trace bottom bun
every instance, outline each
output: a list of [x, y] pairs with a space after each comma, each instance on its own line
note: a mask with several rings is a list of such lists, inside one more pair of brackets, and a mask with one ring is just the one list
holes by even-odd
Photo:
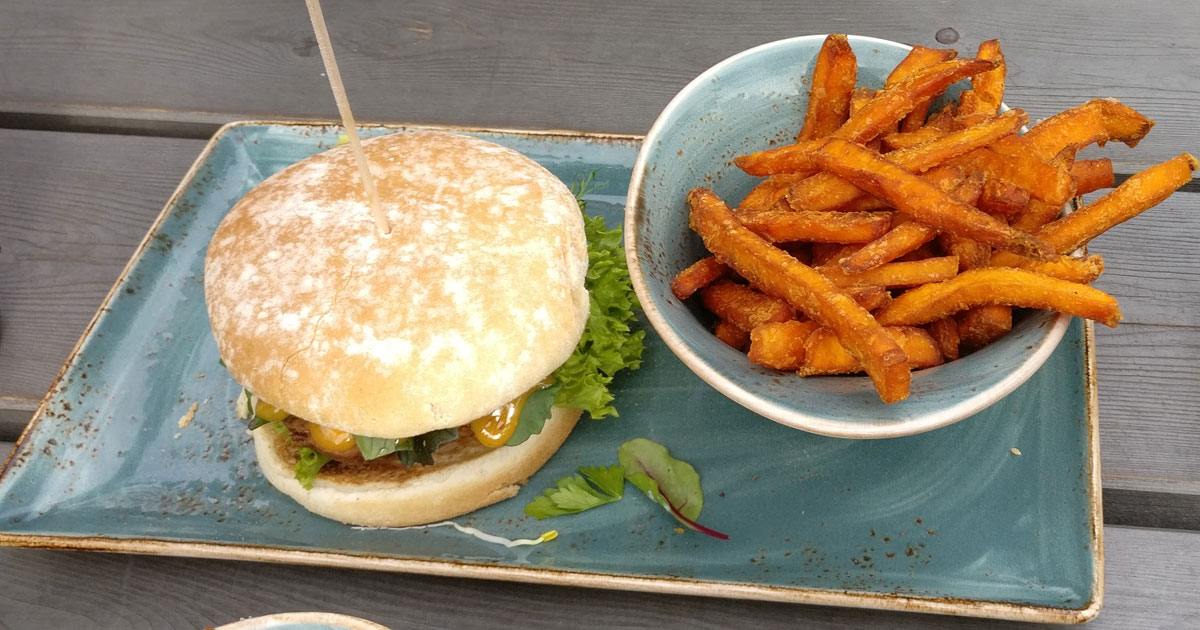
[[259, 466], [271, 484], [312, 512], [347, 524], [396, 527], [429, 523], [455, 517], [515, 496], [522, 484], [548, 461], [566, 439], [581, 414], [579, 410], [554, 408], [542, 431], [519, 445], [491, 449], [481, 445], [470, 435], [444, 446], [434, 454], [436, 465], [428, 467], [420, 465], [405, 469], [394, 457], [371, 461], [358, 470], [353, 466], [340, 466], [336, 474], [320, 473], [309, 491], [294, 478], [295, 446], [286, 433], [282, 435], [268, 427], [252, 431]]

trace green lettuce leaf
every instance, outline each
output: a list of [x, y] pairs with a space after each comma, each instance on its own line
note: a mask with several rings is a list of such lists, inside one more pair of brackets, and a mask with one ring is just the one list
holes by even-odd
[[578, 513], [598, 506], [618, 501], [622, 498], [624, 486], [623, 470], [619, 465], [606, 468], [600, 467], [579, 468], [579, 474], [557, 480], [555, 487], [547, 490], [524, 508], [525, 513], [538, 519]]
[[[645, 331], [632, 331], [631, 324], [635, 318], [634, 309], [640, 307], [630, 281], [619, 228], [608, 230], [602, 217], [590, 217], [584, 214], [584, 223], [588, 244], [589, 266], [584, 283], [589, 292], [589, 314], [583, 335], [573, 354], [552, 376], [563, 385], [556, 396], [556, 404], [563, 407], [581, 408], [595, 418], [619, 415], [609, 403], [614, 399], [608, 388], [614, 374], [623, 369], [637, 369], [640, 365]], [[587, 208], [582, 195], [596, 189], [590, 177], [573, 187], [582, 211]]]
[[561, 387], [558, 382], [548, 387], [537, 389], [526, 398], [519, 417], [517, 427], [505, 446], [513, 446], [523, 443], [531, 436], [540, 433], [551, 413], [551, 408], [555, 402], [557, 394]]
[[314, 481], [319, 471], [324, 465], [330, 461], [330, 458], [319, 452], [309, 447], [301, 447], [298, 452], [298, 457], [294, 469], [294, 473], [295, 477], [306, 490], [311, 489]]

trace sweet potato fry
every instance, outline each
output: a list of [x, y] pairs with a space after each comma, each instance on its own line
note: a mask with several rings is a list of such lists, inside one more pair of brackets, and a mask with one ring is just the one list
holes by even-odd
[[806, 174], [794, 174], [786, 173], [768, 177], [753, 188], [742, 200], [737, 206], [739, 210], [765, 210], [770, 208], [783, 198], [791, 186], [805, 178]]
[[1091, 255], [1084, 258], [1077, 258], [1066, 256], [1062, 256], [1052, 261], [1032, 261], [1023, 257], [1006, 255], [994, 255], [987, 265], [992, 266], [1004, 266], [1018, 268], [1067, 281], [1085, 284], [1091, 283], [1104, 272], [1104, 262], [1101, 255]]
[[748, 358], [753, 363], [775, 369], [792, 371], [800, 367], [804, 362], [805, 343], [809, 335], [820, 326], [815, 321], [807, 320], [802, 322], [793, 320], [787, 322], [763, 324], [750, 331], [750, 342]]
[[852, 254], [862, 245], [853, 244], [812, 243], [812, 256], [810, 266], [820, 266], [834, 263]]
[[862, 307], [868, 311], [874, 311], [890, 303], [892, 298], [890, 293], [885, 286], [851, 286], [845, 288], [848, 294]]
[[698, 290], [726, 276], [729, 272], [729, 268], [714, 257], [710, 256], [699, 260], [677, 274], [671, 284], [672, 293], [681, 301], [688, 299]]
[[[806, 341], [803, 362], [797, 369], [797, 373], [802, 376], [845, 374], [863, 372], [863, 367], [847, 351], [836, 335], [826, 328], [820, 328], [810, 333]], [[941, 364], [944, 360], [941, 351], [930, 335], [924, 330], [914, 327], [885, 327], [885, 331], [903, 350], [909, 367], [915, 369], [930, 367]]]
[[938, 235], [938, 243], [943, 251], [949, 256], [956, 258], [960, 269], [964, 271], [986, 265], [991, 255], [991, 248], [971, 239], [952, 234], [944, 233]]
[[[842, 258], [840, 263], [842, 270], [848, 273], [859, 273], [897, 259], [917, 249], [934, 238], [938, 234], [935, 229], [898, 213], [893, 221], [893, 228], [883, 236], [863, 246], [853, 253]], [[983, 175], [976, 173], [959, 183], [952, 193], [953, 198], [963, 203], [972, 204], [979, 197], [982, 187]], [[948, 189], [944, 186], [952, 182], [948, 180], [934, 183], [944, 190]], [[925, 174], [927, 180], [938, 170], [947, 168], [940, 167]]]
[[1112, 188], [1115, 184], [1115, 178], [1111, 158], [1074, 161], [1070, 169], [1070, 173], [1076, 184], [1075, 196], [1079, 196], [1105, 188]]
[[736, 350], [745, 351], [749, 345], [751, 340], [751, 335], [741, 328], [725, 320], [718, 320], [714, 328], [714, 335], [720, 340]]
[[1023, 270], [1011, 268], [986, 267], [964, 272], [946, 282], [924, 285], [905, 292], [876, 314], [877, 321], [886, 326], [907, 325], [919, 325], [943, 318], [965, 309], [986, 304], [1001, 304], [1010, 306], [1053, 310], [1097, 321], [1114, 328], [1121, 318], [1116, 300], [1104, 292], [1086, 285], [1069, 282]]
[[771, 242], [789, 242], [798, 241], [836, 243], [866, 243], [887, 232], [891, 225], [891, 213], [865, 212], [839, 212], [783, 211], [768, 210], [745, 212], [739, 211], [734, 214], [747, 228]]
[[[941, 136], [934, 141], [914, 148], [896, 151], [887, 154], [888, 160], [911, 172], [917, 173], [927, 171], [948, 161], [983, 147], [1003, 137], [1016, 132], [1029, 119], [1022, 110], [1012, 110], [983, 122], [973, 127]], [[841, 208], [867, 193], [851, 183], [830, 173], [821, 173], [800, 181], [793, 185], [788, 192], [787, 201], [794, 210], [829, 210]]]
[[982, 305], [964, 311], [958, 320], [958, 328], [962, 352], [970, 353], [989, 344], [1007, 333], [1012, 327], [1012, 307], [1005, 305]]
[[945, 256], [909, 262], [895, 262], [884, 264], [860, 273], [847, 273], [838, 266], [817, 267], [817, 269], [835, 284], [842, 287], [848, 287], [862, 285], [876, 285], [890, 288], [909, 287], [944, 281], [954, 277], [959, 272], [959, 260], [953, 256]]
[[874, 92], [871, 88], [863, 87], [857, 87], [852, 91], [849, 110], [849, 114], [852, 115], [861, 109], [873, 96]]
[[991, 179], [997, 179], [1027, 189], [1033, 197], [1061, 207], [1071, 198], [1074, 190], [1074, 182], [1068, 170], [1029, 156], [1020, 157], [1016, 155], [999, 153], [988, 148], [980, 148], [955, 159], [955, 163], [963, 166], [966, 170], [983, 172]]
[[827, 36], [818, 54], [812, 76], [808, 106], [803, 127], [797, 137], [797, 142], [826, 137], [838, 129], [848, 119], [851, 96], [857, 80], [857, 61], [845, 34], [832, 34]]
[[1133, 175], [1119, 186], [1104, 196], [1078, 210], [1042, 227], [1036, 234], [1062, 254], [1070, 253], [1110, 228], [1130, 219], [1167, 198], [1171, 193], [1191, 181], [1193, 172], [1200, 166], [1200, 162], [1189, 153], [1185, 153]]
[[998, 110], [1003, 98], [1007, 70], [1002, 51], [998, 40], [993, 39], [982, 42], [978, 49], [977, 58], [993, 60], [997, 62], [997, 67], [992, 70], [975, 75], [971, 80], [973, 92], [976, 96], [976, 100], [987, 107], [984, 113], [994, 113]]
[[933, 321], [929, 324], [927, 329], [946, 361], [957, 360], [960, 356], [960, 347], [961, 340], [958, 325], [955, 319], [951, 317], [947, 317]]
[[1031, 202], [1031, 195], [1028, 189], [997, 178], [990, 178], [985, 181], [976, 204], [980, 209], [994, 216], [1007, 220], [1017, 216], [1024, 212]]
[[964, 124], [977, 117], [995, 113], [995, 110], [979, 97], [973, 89], [969, 89], [960, 93], [956, 111], [956, 117]]
[[787, 321], [795, 318], [795, 313], [786, 301], [768, 296], [751, 287], [734, 283], [727, 280], [720, 280], [701, 289], [700, 295], [705, 307], [721, 319], [747, 332], [762, 323]]
[[[894, 84], [910, 76], [919, 69], [942, 62], [954, 59], [957, 55], [956, 51], [948, 49], [934, 49], [916, 44], [910, 52], [893, 70], [886, 79], [886, 84]], [[901, 129], [915, 129], [924, 124], [929, 105], [931, 99], [924, 99], [907, 115], [901, 123]]]
[[749, 175], [761, 177], [766, 176], [789, 173], [805, 176], [815, 173], [817, 168], [812, 158], [815, 150], [821, 146], [822, 140], [801, 142], [738, 156], [733, 160], [736, 165]]
[[1015, 228], [1030, 233], [1035, 233], [1043, 226], [1052, 221], [1062, 213], [1063, 205], [1056, 205], [1032, 198], [1027, 206], [1010, 224]]
[[1049, 160], [1068, 147], [1080, 148], [1095, 143], [1102, 145], [1109, 141], [1119, 141], [1130, 147], [1135, 147], [1153, 126], [1154, 122], [1138, 112], [1114, 99], [1096, 99], [1084, 104], [1064, 111], [1035, 125], [1024, 135], [998, 142], [994, 148], [998, 151], [1006, 152], [1016, 147], [1023, 147], [1041, 160]]
[[911, 377], [904, 352], [867, 311], [856, 304], [853, 299], [818, 272], [762, 239], [740, 224], [724, 203], [711, 190], [696, 188], [689, 193], [688, 200], [691, 207], [690, 223], [712, 253], [756, 286], [771, 295], [780, 297], [812, 319], [834, 331], [851, 355], [863, 364], [882, 400], [887, 403], [900, 401], [907, 397]]
[[907, 77], [881, 89], [837, 131], [831, 136], [838, 139], [863, 143], [893, 129], [903, 117], [913, 111], [918, 103], [932, 99], [956, 81], [995, 68], [994, 61], [974, 59], [954, 59], [920, 68]]
[[876, 196], [886, 199], [898, 210], [933, 227], [979, 241], [993, 247], [1022, 254], [1035, 259], [1046, 259], [1053, 254], [1050, 247], [1028, 234], [1014, 229], [995, 218], [955, 199], [901, 167], [858, 145], [838, 140], [829, 140], [817, 153], [817, 160], [822, 167]]
[[916, 147], [938, 139], [950, 132], [931, 126], [926, 126], [913, 130], [890, 133], [882, 137], [884, 147], [891, 151]]

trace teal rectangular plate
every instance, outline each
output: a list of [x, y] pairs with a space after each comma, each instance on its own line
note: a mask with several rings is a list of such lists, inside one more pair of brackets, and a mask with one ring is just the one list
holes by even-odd
[[[270, 173], [336, 143], [337, 126], [254, 122], [227, 125], [213, 138], [145, 238], [75, 349], [0, 474], [0, 544], [273, 561], [609, 588], [1059, 622], [1087, 621], [1101, 608], [1103, 569], [1092, 329], [1077, 320], [1043, 368], [1021, 388], [987, 411], [941, 430], [903, 438], [859, 442], [809, 434], [764, 420], [725, 398], [700, 381], [648, 330], [644, 366], [614, 383], [620, 418], [582, 421], [566, 444], [515, 498], [456, 519], [461, 523], [507, 538], [529, 538], [555, 527], [560, 538], [535, 547], [504, 548], [445, 528], [401, 531], [356, 529], [307, 513], [260, 477], [247, 433], [231, 406], [239, 388], [220, 366], [207, 320], [202, 287], [204, 250], [219, 220], [244, 193]], [[649, 437], [697, 467], [707, 497], [700, 522], [731, 536], [726, 542], [680, 529], [670, 515], [632, 489], [620, 503], [542, 523], [523, 515], [522, 506], [580, 466], [615, 464], [618, 444], [634, 437]], [[637, 137], [459, 129], [526, 153], [568, 183], [592, 172], [606, 186], [589, 197], [589, 210], [620, 226], [627, 184], [640, 141]], [[412, 127], [364, 127], [368, 136]], [[198, 405], [190, 425], [178, 426], [193, 404]]]

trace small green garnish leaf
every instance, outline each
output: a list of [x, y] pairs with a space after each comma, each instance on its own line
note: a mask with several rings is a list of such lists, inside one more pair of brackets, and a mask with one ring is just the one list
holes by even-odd
[[540, 433], [551, 414], [551, 408], [554, 404], [561, 385], [557, 382], [547, 387], [538, 389], [529, 394], [524, 402], [517, 426], [513, 434], [505, 444], [507, 446], [515, 446], [524, 442], [531, 436]]
[[[282, 421], [274, 421], [270, 423], [275, 431], [277, 435], [289, 435], [290, 437], [290, 432], [286, 424]], [[260, 420], [262, 418], [256, 418]]]
[[[553, 375], [556, 381], [563, 384], [556, 397], [556, 405], [586, 410], [594, 419], [617, 414], [615, 408], [608, 404], [614, 399], [607, 387], [619, 370], [639, 368], [645, 331], [633, 331], [630, 324], [635, 318], [634, 311], [639, 305], [630, 281], [627, 263], [621, 243], [621, 228], [607, 230], [603, 217], [591, 217], [583, 216], [588, 246], [589, 266], [584, 283], [589, 293], [589, 314], [583, 335], [573, 354]], [[582, 212], [587, 210], [583, 195], [598, 190], [593, 173], [572, 187]]]
[[255, 415], [250, 418], [248, 424], [248, 428], [252, 431], [269, 423], [265, 420]]
[[395, 452], [399, 450], [406, 450], [411, 449], [411, 438], [402, 439], [388, 438], [380, 438], [354, 435], [354, 438], [361, 455], [364, 460], [372, 460]]
[[625, 483], [623, 466], [618, 465], [607, 467], [583, 467], [579, 469], [580, 473], [594, 485], [607, 495], [620, 499], [622, 497]]
[[329, 457], [309, 447], [301, 447], [297, 452], [298, 457], [294, 469], [294, 475], [297, 480], [306, 490], [310, 490], [318, 473], [323, 466], [330, 461]]
[[624, 483], [623, 470], [619, 465], [606, 468], [600, 467], [580, 468], [580, 473], [557, 480], [555, 487], [547, 490], [524, 508], [525, 513], [538, 519], [578, 513], [599, 506], [618, 501], [622, 498]]
[[650, 498], [669, 512], [678, 520], [690, 529], [721, 539], [727, 540], [728, 536], [697, 523], [703, 504], [703, 496], [699, 475], [691, 465], [684, 461], [673, 458], [665, 447], [645, 438], [636, 438], [623, 443], [618, 450], [618, 458], [624, 470], [625, 478], [641, 490]]

